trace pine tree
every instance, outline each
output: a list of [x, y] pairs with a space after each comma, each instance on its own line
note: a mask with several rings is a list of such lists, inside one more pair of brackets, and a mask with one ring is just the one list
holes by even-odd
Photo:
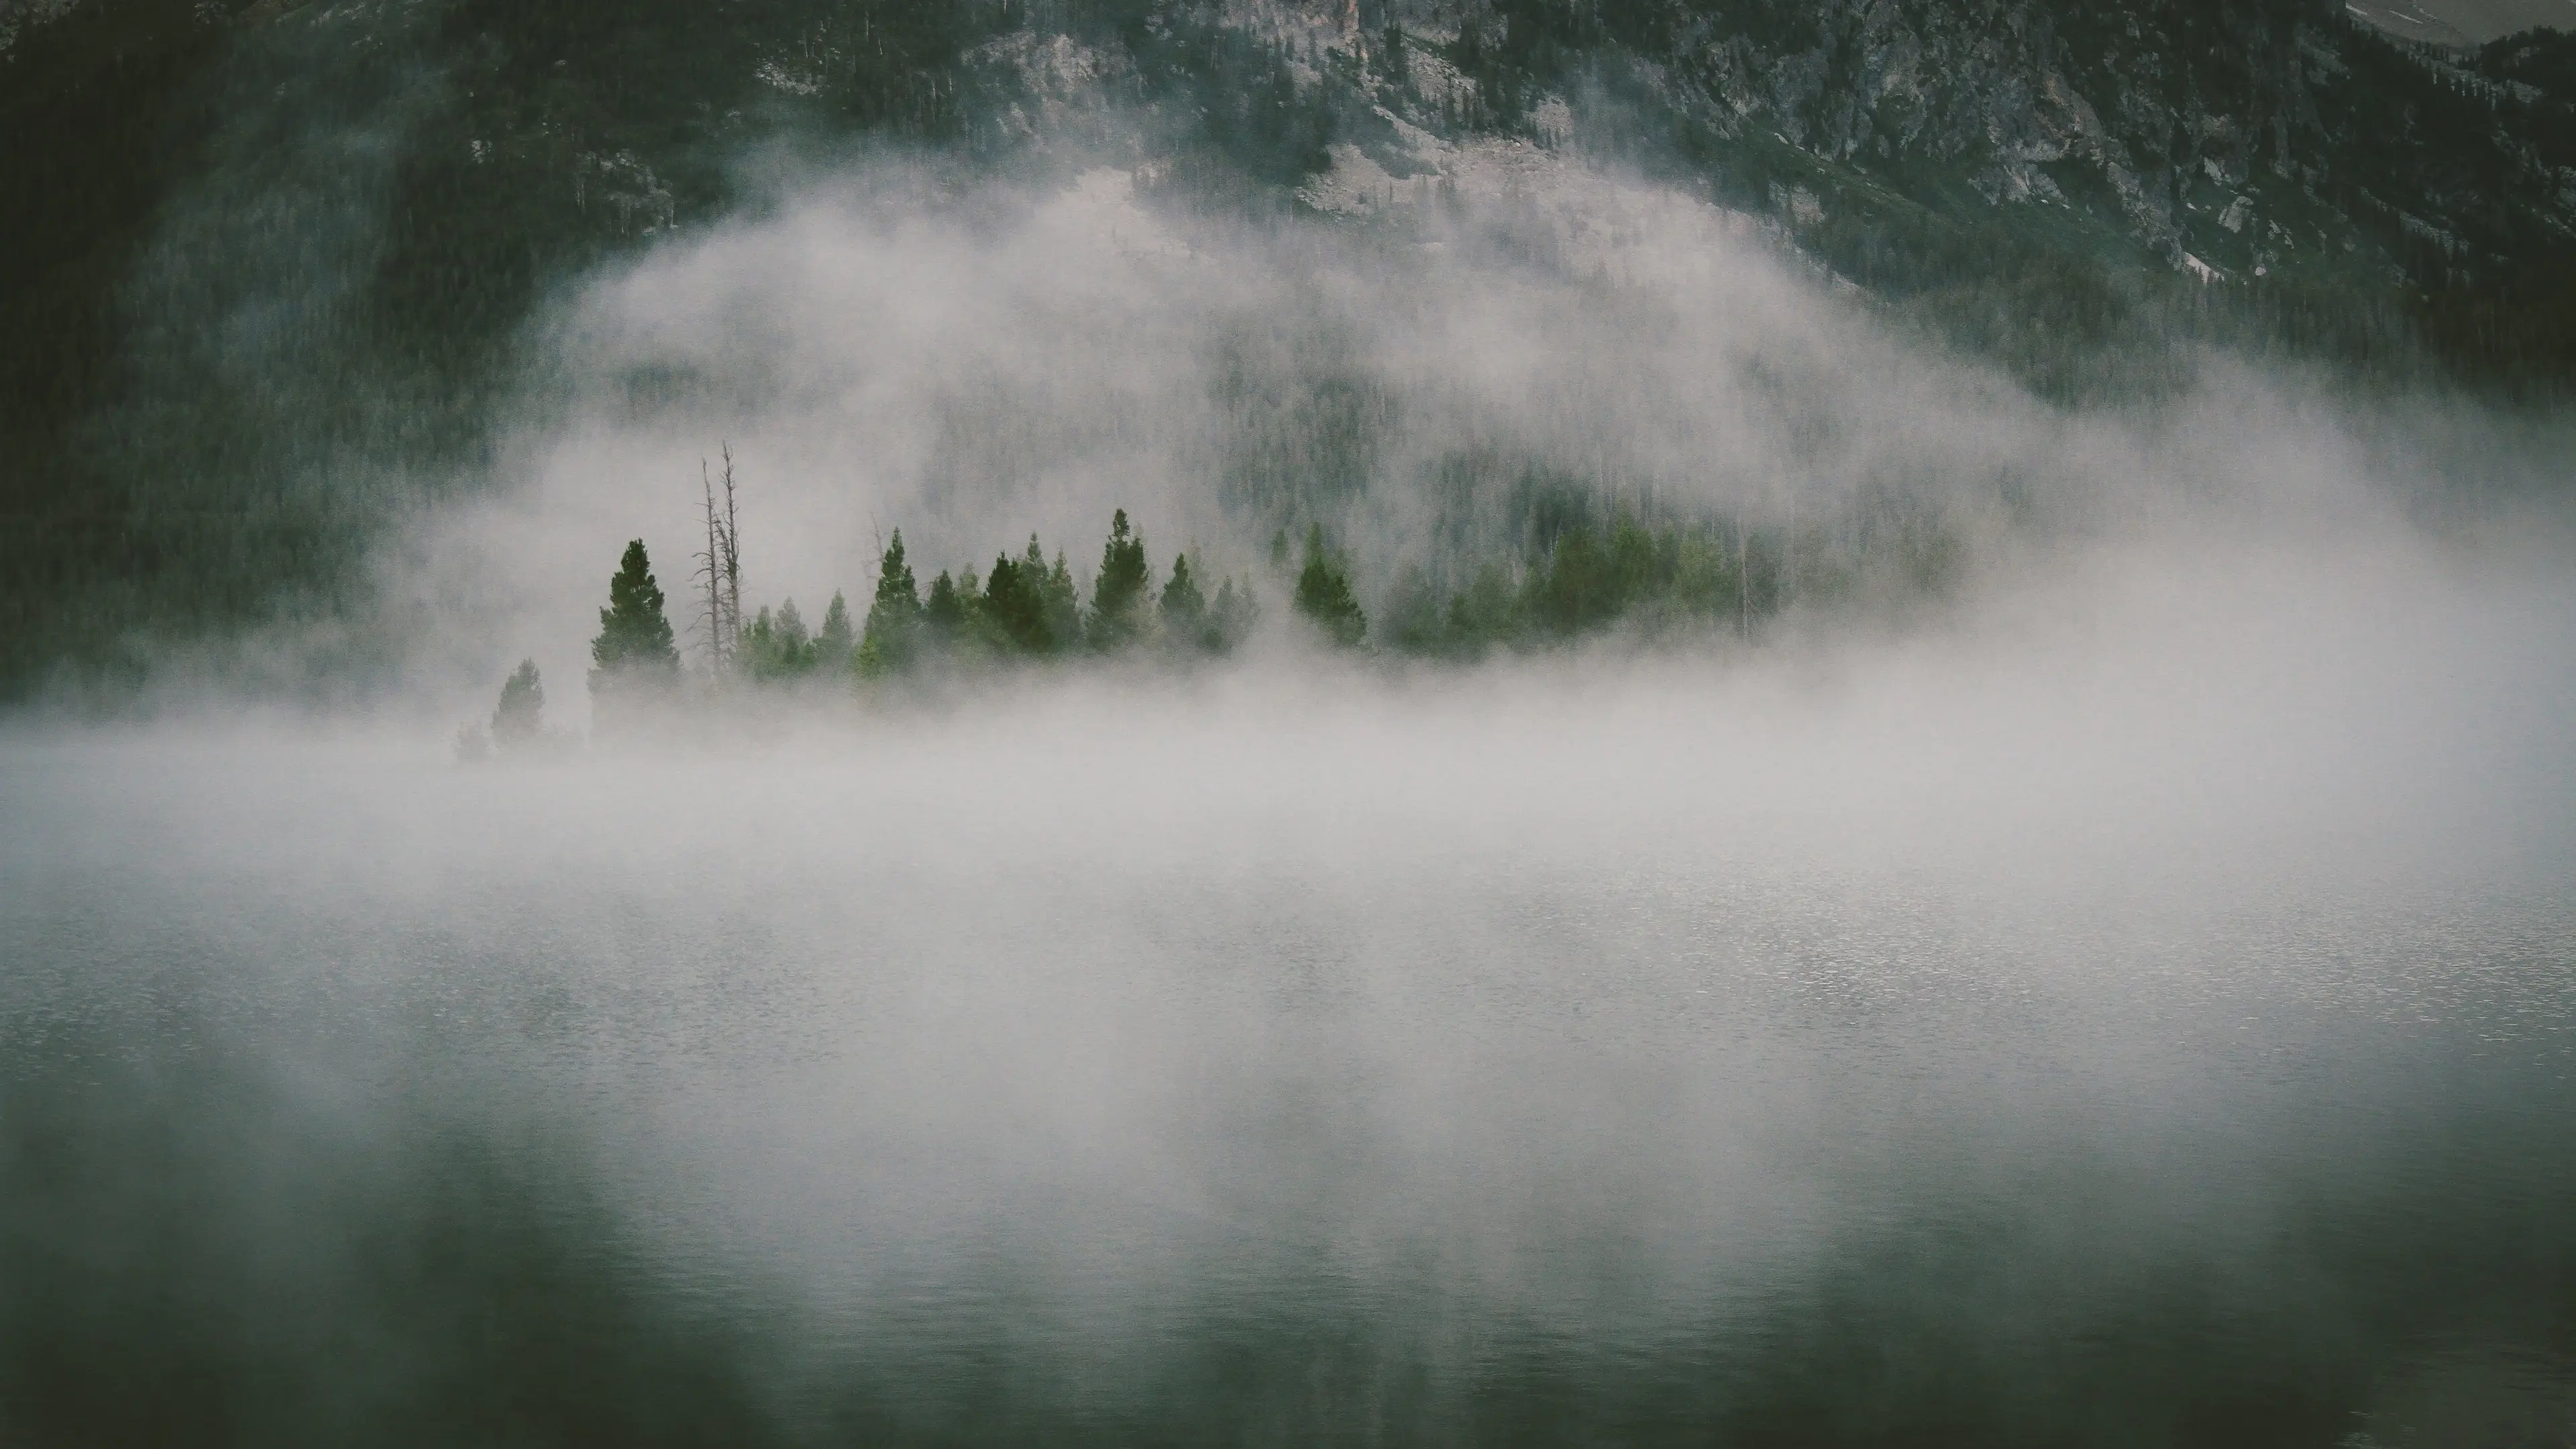
[[764, 605], [758, 611], [739, 641], [737, 662], [756, 680], [769, 675], [774, 652], [775, 628], [771, 611]]
[[494, 747], [505, 752], [521, 749], [538, 741], [542, 736], [542, 713], [544, 698], [539, 672], [532, 659], [525, 659], [504, 684], [489, 727], [490, 737]]
[[792, 597], [783, 601], [776, 618], [777, 640], [777, 668], [779, 672], [790, 676], [803, 674], [812, 668], [815, 651], [813, 641]]
[[760, 610], [746, 636], [744, 651], [752, 677], [759, 680], [795, 678], [811, 670], [816, 652], [799, 613], [791, 597], [774, 613], [765, 607]]
[[1133, 640], [1140, 626], [1139, 614], [1150, 586], [1150, 569], [1143, 537], [1131, 534], [1127, 514], [1116, 509], [1096, 580], [1090, 623], [1090, 638], [1095, 647], [1106, 650], [1118, 648]]
[[1431, 578], [1419, 564], [1408, 564], [1398, 579], [1377, 621], [1379, 638], [1384, 645], [1410, 655], [1436, 655], [1444, 648], [1443, 607], [1445, 600]]
[[1210, 607], [1208, 624], [1202, 635], [1203, 646], [1217, 653], [1229, 652], [1250, 637], [1259, 615], [1259, 608], [1248, 583], [1240, 584], [1229, 576], [1221, 584], [1219, 592]]
[[824, 622], [814, 641], [815, 667], [825, 674], [836, 673], [850, 666], [855, 652], [856, 639], [844, 596], [837, 590], [827, 610]]
[[1063, 551], [1059, 549], [1051, 566], [1040, 566], [1041, 555], [1036, 535], [1031, 536], [1029, 556], [1023, 566], [1036, 582], [1052, 651], [1061, 651], [1078, 647], [1082, 641], [1082, 606]]
[[964, 589], [944, 569], [935, 579], [929, 591], [923, 616], [927, 632], [934, 647], [953, 648], [966, 631], [968, 620], [968, 600], [975, 587], [970, 569]]
[[1193, 577], [1185, 554], [1178, 554], [1160, 600], [1160, 614], [1165, 637], [1176, 644], [1203, 648], [1208, 625], [1207, 604]]
[[1005, 650], [1031, 654], [1049, 653], [1053, 644], [1040, 591], [1043, 585], [1042, 565], [1014, 561], [1007, 555], [997, 555], [983, 592], [980, 615], [994, 635], [994, 642]]
[[1621, 602], [1612, 561], [1590, 528], [1578, 523], [1558, 535], [1546, 571], [1533, 577], [1530, 588], [1531, 613], [1540, 623], [1561, 633], [1573, 633], [1605, 622], [1618, 612]]
[[919, 627], [923, 611], [914, 574], [908, 562], [901, 534], [897, 529], [881, 557], [878, 582], [855, 665], [863, 676], [876, 677], [909, 669], [917, 659]]
[[610, 585], [610, 605], [600, 611], [601, 632], [591, 643], [594, 666], [588, 678], [593, 694], [632, 683], [664, 684], [676, 676], [679, 662], [671, 626], [666, 615], [664, 594], [653, 577], [644, 543], [639, 538], [629, 543]]
[[1337, 645], [1348, 648], [1358, 646], [1366, 634], [1366, 617], [1353, 595], [1346, 577], [1327, 555], [1320, 525], [1311, 525], [1306, 541], [1305, 562], [1296, 584], [1293, 605]]

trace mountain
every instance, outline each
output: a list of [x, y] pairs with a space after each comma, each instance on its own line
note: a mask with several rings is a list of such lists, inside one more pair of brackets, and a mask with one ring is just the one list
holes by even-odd
[[1789, 244], [1926, 336], [2003, 362], [2043, 395], [2075, 408], [2155, 390], [2182, 342], [2329, 367], [2372, 386], [2465, 386], [2548, 407], [2576, 366], [2576, 40], [2549, 30], [2449, 48], [2396, 36], [2323, 0], [2167, 0], [2116, 9], [2051, 0], [1317, 0], [728, 0], [372, 0], [39, 0], [0, 19], [0, 209], [45, 223], [0, 228], [0, 427], [10, 460], [0, 499], [0, 676], [7, 690], [134, 679], [165, 644], [283, 618], [324, 626], [351, 665], [398, 655], [400, 626], [352, 608], [372, 539], [486, 468], [499, 409], [544, 407], [545, 369], [523, 330], [545, 300], [600, 265], [762, 201], [756, 155], [807, 159], [884, 143], [996, 173], [1076, 150], [1135, 168], [1167, 203], [1319, 226], [1362, 225], [1388, 177], [1437, 186], [1463, 139], [1500, 138], [1620, 165], [1773, 221]]
[[2576, 27], [2576, 4], [2566, 0], [2351, 0], [2349, 12], [2370, 25], [2401, 38], [2457, 47], [2475, 46], [2528, 30]]

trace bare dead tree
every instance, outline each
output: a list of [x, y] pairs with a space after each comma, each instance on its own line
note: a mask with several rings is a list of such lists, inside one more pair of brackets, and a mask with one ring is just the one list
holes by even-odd
[[702, 586], [703, 605], [700, 616], [712, 672], [721, 673], [736, 657], [741, 637], [740, 572], [735, 480], [728, 442], [721, 448], [723, 493], [720, 505], [705, 459], [701, 459], [704, 520], [707, 538], [705, 550], [695, 556], [699, 566], [692, 577]]
[[720, 537], [723, 565], [724, 615], [729, 657], [740, 641], [742, 625], [738, 519], [736, 509], [736, 487], [733, 462], [728, 441], [720, 444], [722, 467], [724, 525]]
[[703, 457], [701, 461], [706, 548], [694, 556], [697, 566], [691, 577], [701, 588], [702, 601], [695, 627], [702, 635], [711, 674], [721, 674], [727, 662], [728, 654], [723, 623], [722, 561], [725, 554], [718, 540], [722, 522], [715, 508], [712, 481]]

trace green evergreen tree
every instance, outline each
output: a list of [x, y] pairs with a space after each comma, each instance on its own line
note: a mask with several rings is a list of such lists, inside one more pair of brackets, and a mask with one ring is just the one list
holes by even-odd
[[1024, 569], [1035, 581], [1046, 623], [1051, 649], [1060, 651], [1078, 647], [1082, 641], [1082, 609], [1078, 591], [1061, 548], [1050, 566], [1042, 564], [1042, 555], [1036, 536], [1032, 535]]
[[663, 684], [675, 678], [680, 664], [672, 629], [666, 615], [664, 595], [653, 576], [644, 542], [637, 538], [628, 545], [610, 585], [610, 605], [600, 611], [601, 632], [591, 643], [594, 666], [588, 678], [593, 693], [632, 684]]
[[1210, 607], [1208, 624], [1202, 635], [1203, 646], [1216, 653], [1227, 653], [1249, 638], [1258, 619], [1259, 609], [1248, 583], [1239, 584], [1231, 576], [1221, 582], [1218, 594]]
[[827, 610], [824, 622], [814, 641], [814, 667], [819, 673], [837, 673], [851, 665], [856, 647], [856, 638], [844, 596], [837, 590]]
[[1131, 535], [1129, 519], [1122, 509], [1116, 510], [1095, 584], [1089, 631], [1094, 647], [1113, 650], [1132, 641], [1141, 627], [1140, 614], [1150, 586], [1150, 568], [1142, 535]]
[[776, 633], [772, 612], [765, 606], [759, 609], [741, 639], [735, 664], [756, 679], [766, 679], [773, 674]]
[[775, 613], [766, 608], [760, 610], [748, 634], [745, 651], [753, 678], [761, 680], [793, 679], [811, 671], [817, 652], [792, 598], [785, 601]]
[[922, 610], [915, 576], [908, 562], [901, 534], [896, 530], [881, 558], [878, 583], [857, 656], [857, 668], [862, 675], [873, 677], [909, 669], [916, 662]]
[[1170, 578], [1162, 592], [1160, 600], [1160, 617], [1165, 637], [1176, 644], [1202, 647], [1208, 626], [1207, 601], [1195, 582], [1185, 553], [1176, 555]]
[[1616, 607], [1623, 611], [1668, 590], [1678, 562], [1678, 532], [1669, 531], [1659, 536], [1634, 517], [1622, 514], [1614, 518], [1608, 548], [1608, 561]]
[[792, 597], [782, 602], [777, 620], [783, 659], [794, 672], [802, 672], [812, 665], [813, 640]]
[[968, 600], [974, 589], [971, 571], [967, 575], [968, 581], [963, 591], [947, 570], [942, 570], [931, 585], [923, 616], [929, 638], [936, 647], [953, 648], [966, 632], [968, 624]]
[[1474, 659], [1483, 655], [1484, 642], [1467, 595], [1462, 592], [1451, 595], [1443, 642], [1446, 652], [1457, 658]]
[[525, 748], [541, 739], [544, 695], [538, 670], [532, 659], [524, 659], [504, 685], [489, 726], [490, 738], [494, 747], [505, 752]]
[[[1054, 642], [1042, 593], [1045, 573], [1041, 562], [1016, 562], [1006, 555], [998, 555], [986, 580], [979, 613], [996, 646], [1009, 653], [1040, 654], [1051, 652]], [[1033, 538], [1031, 552], [1037, 551]]]
[[1523, 632], [1527, 615], [1520, 586], [1515, 583], [1509, 569], [1497, 561], [1482, 563], [1465, 590], [1453, 595], [1450, 614], [1449, 642], [1452, 652], [1462, 658], [1477, 658], [1495, 643], [1516, 638]]
[[1346, 575], [1332, 562], [1327, 553], [1320, 525], [1311, 525], [1307, 536], [1305, 562], [1297, 580], [1293, 603], [1298, 612], [1315, 624], [1331, 642], [1342, 647], [1356, 647], [1365, 638], [1367, 620], [1351, 591]]
[[1384, 646], [1421, 657], [1443, 653], [1446, 641], [1444, 599], [1429, 575], [1417, 563], [1407, 566], [1393, 588], [1378, 619], [1379, 638]]
[[1574, 633], [1601, 624], [1617, 613], [1620, 603], [1611, 559], [1588, 527], [1578, 524], [1558, 535], [1546, 571], [1531, 578], [1530, 612], [1541, 624], [1559, 633]]

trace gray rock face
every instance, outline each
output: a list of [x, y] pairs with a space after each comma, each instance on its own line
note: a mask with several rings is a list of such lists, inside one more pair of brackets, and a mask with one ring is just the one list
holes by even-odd
[[[2069, 189], [2091, 189], [2149, 250], [2182, 267], [2195, 239], [2187, 194], [2197, 176], [2244, 178], [2263, 162], [2286, 163], [2289, 135], [2317, 124], [2300, 48], [2327, 44], [2320, 29], [2333, 16], [2315, 4], [2281, 5], [2218, 18], [2215, 47], [2167, 15], [2128, 15], [2113, 24], [2061, 25], [2062, 8], [2016, 0], [1949, 0], [1903, 5], [1864, 0], [1829, 0], [1824, 5], [1780, 6], [1776, 24], [1748, 32], [1715, 15], [1700, 19], [1674, 56], [1676, 72], [1704, 87], [1746, 126], [1768, 127], [1803, 149], [1832, 160], [1954, 173], [1991, 205], [2067, 203]], [[2212, 52], [2195, 62], [2182, 48], [2195, 40]]]
[[[2059, 207], [2103, 225], [2177, 269], [2207, 276], [2299, 270], [2406, 277], [2425, 287], [2469, 281], [2559, 255], [2576, 229], [2560, 177], [2576, 154], [2560, 154], [2542, 112], [2566, 99], [2479, 75], [2477, 56], [2401, 42], [2350, 17], [2336, 0], [2174, 0], [2119, 8], [2020, 0], [1677, 0], [1589, 36], [1625, 50], [1665, 98], [1729, 139], [1774, 138], [1820, 161], [1885, 180], [1934, 209]], [[1437, 35], [1444, 23], [1498, 36], [1552, 22], [1546, 2], [1479, 0], [1465, 11], [1398, 0], [1397, 17]]]

